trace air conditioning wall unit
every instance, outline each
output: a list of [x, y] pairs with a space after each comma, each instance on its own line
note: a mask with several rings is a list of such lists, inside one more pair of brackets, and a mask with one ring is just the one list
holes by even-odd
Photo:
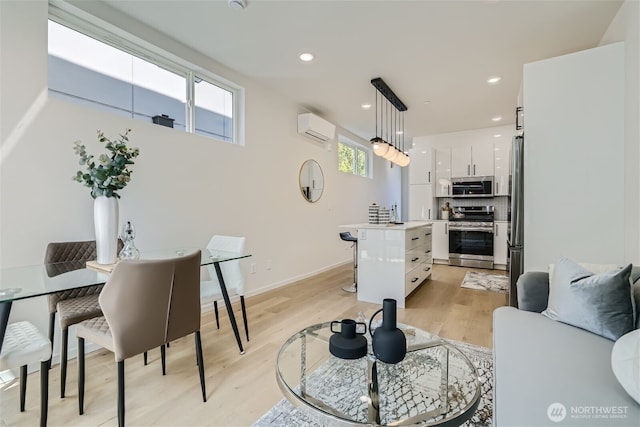
[[320, 117], [312, 113], [303, 113], [298, 115], [298, 133], [309, 137], [317, 141], [325, 142], [326, 140], [334, 139], [335, 135], [336, 126]]

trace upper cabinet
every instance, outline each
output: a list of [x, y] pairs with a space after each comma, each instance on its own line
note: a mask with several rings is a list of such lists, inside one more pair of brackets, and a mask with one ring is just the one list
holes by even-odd
[[508, 196], [510, 190], [509, 185], [511, 170], [510, 172], [511, 162], [511, 141], [499, 141], [494, 144], [494, 196]]
[[452, 152], [451, 148], [434, 148], [435, 166], [435, 193], [436, 197], [448, 197], [451, 193], [451, 184], [452, 170], [451, 166], [452, 158]]
[[493, 145], [485, 143], [477, 143], [470, 146], [458, 147], [452, 149], [451, 154], [451, 173], [452, 177], [486, 176], [492, 176], [494, 173], [494, 160]]
[[410, 150], [409, 153], [411, 160], [409, 167], [409, 184], [432, 184], [434, 179], [433, 170], [433, 162], [432, 149], [429, 147], [418, 147]]

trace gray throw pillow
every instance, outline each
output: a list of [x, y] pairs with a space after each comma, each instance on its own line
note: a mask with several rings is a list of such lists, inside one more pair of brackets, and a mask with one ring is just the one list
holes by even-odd
[[621, 269], [596, 275], [574, 262], [566, 258], [560, 258], [555, 267], [553, 280], [550, 287], [548, 308], [542, 314], [552, 319], [578, 327], [615, 341], [621, 336], [634, 329], [634, 310], [631, 292], [631, 285], [629, 280], [632, 266], [629, 265]]

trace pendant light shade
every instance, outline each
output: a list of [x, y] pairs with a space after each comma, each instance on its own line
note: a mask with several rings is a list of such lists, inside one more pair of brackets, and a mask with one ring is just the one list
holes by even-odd
[[404, 167], [409, 165], [410, 161], [410, 157], [406, 154], [403, 153], [403, 157], [402, 158], [398, 163], [399, 166]]
[[378, 155], [379, 156], [384, 156], [389, 150], [389, 146], [382, 138], [376, 137], [371, 139], [372, 147], [374, 154]]

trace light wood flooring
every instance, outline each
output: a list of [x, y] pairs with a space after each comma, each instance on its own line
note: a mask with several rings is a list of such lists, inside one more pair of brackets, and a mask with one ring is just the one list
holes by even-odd
[[[240, 356], [226, 315], [221, 311], [221, 329], [217, 330], [212, 312], [203, 314], [202, 335], [207, 391], [207, 403], [202, 402], [192, 336], [171, 343], [167, 351], [167, 375], [162, 377], [159, 350], [150, 352], [148, 366], [143, 366], [141, 355], [125, 362], [126, 422], [128, 426], [249, 426], [281, 399], [282, 395], [276, 383], [274, 368], [277, 351], [287, 338], [307, 325], [325, 321], [355, 318], [361, 310], [368, 318], [381, 306], [357, 301], [356, 296], [340, 290], [352, 281], [351, 265], [347, 264], [311, 278], [246, 299], [251, 341], [245, 344], [246, 353]], [[424, 283], [407, 299], [407, 307], [398, 311], [398, 321], [412, 325], [447, 338], [492, 347], [492, 313], [495, 308], [506, 304], [506, 294], [460, 288], [466, 268], [435, 265], [432, 278]], [[66, 398], [59, 398], [59, 366], [55, 365], [50, 371], [49, 426], [117, 426], [116, 396], [117, 390], [116, 366], [112, 352], [98, 351], [87, 356], [87, 377], [84, 415], [78, 416], [76, 360], [69, 360]], [[37, 426], [39, 421], [39, 373], [29, 375], [26, 412], [19, 413], [18, 384], [0, 390], [0, 425], [15, 426]]]

